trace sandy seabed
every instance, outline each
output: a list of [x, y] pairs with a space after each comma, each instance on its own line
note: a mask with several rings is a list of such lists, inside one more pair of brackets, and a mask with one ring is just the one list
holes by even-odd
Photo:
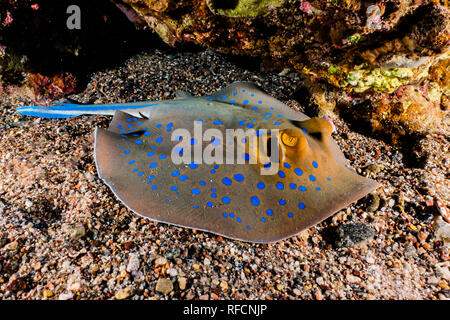
[[[449, 140], [444, 134], [429, 135], [423, 142], [422, 152], [428, 152], [421, 169], [408, 167], [401, 152], [393, 146], [354, 131], [339, 118], [334, 119], [337, 131], [333, 136], [353, 166], [359, 173], [375, 179], [382, 184], [381, 188], [314, 227], [286, 240], [271, 244], [253, 244], [230, 240], [213, 234], [152, 222], [129, 211], [97, 176], [93, 155], [93, 133], [96, 126], [107, 127], [110, 117], [86, 116], [63, 120], [50, 120], [20, 116], [14, 108], [32, 103], [28, 95], [24, 93], [0, 95], [0, 299], [320, 299], [448, 299], [450, 278], [448, 252], [442, 237], [448, 234], [448, 224], [442, 220], [434, 204], [437, 198], [448, 205]], [[302, 81], [295, 73], [269, 74], [247, 69], [245, 65], [210, 51], [180, 53], [162, 50], [154, 50], [130, 58], [119, 67], [93, 73], [84, 92], [70, 97], [85, 102], [102, 103], [172, 99], [176, 90], [183, 89], [195, 95], [203, 95], [220, 89], [234, 81], [253, 81], [271, 95], [285, 102], [294, 109], [304, 111], [298, 102], [290, 99]]]

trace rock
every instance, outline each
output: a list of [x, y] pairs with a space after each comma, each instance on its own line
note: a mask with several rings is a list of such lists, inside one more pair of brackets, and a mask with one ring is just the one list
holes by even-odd
[[380, 206], [380, 199], [379, 195], [373, 193], [369, 193], [366, 198], [367, 203], [366, 206], [366, 210], [369, 212], [373, 212], [377, 211]]
[[187, 282], [187, 279], [184, 277], [178, 277], [178, 283], [180, 290], [185, 290]]
[[18, 242], [16, 241], [12, 241], [14, 242], [11, 242], [5, 245], [4, 248], [8, 250], [17, 250], [18, 246]]
[[347, 274], [346, 276], [346, 280], [351, 283], [355, 283], [356, 284], [361, 282], [361, 278], [357, 276], [355, 276], [351, 274]]
[[164, 278], [160, 278], [157, 283], [156, 286], [155, 290], [165, 295], [169, 294], [173, 289], [173, 284], [171, 280], [169, 279]]
[[348, 224], [340, 225], [336, 230], [336, 234], [335, 245], [338, 247], [350, 247], [358, 244], [372, 239], [374, 235], [374, 231], [372, 227], [364, 223], [350, 223]]
[[162, 266], [166, 264], [167, 263], [167, 259], [163, 257], [158, 257], [160, 258], [155, 259], [154, 264], [155, 262], [155, 266]]
[[118, 291], [115, 295], [115, 299], [119, 300], [123, 300], [129, 298], [132, 293], [132, 289], [131, 287], [127, 287]]
[[43, 297], [48, 298], [52, 297], [54, 294], [52, 290], [45, 289], [43, 292]]
[[440, 240], [443, 241], [444, 245], [446, 248], [450, 248], [450, 224], [444, 221], [442, 216], [437, 216], [434, 220], [433, 224], [434, 232], [435, 237]]
[[130, 256], [126, 270], [126, 271], [132, 273], [130, 272], [136, 271], [139, 269], [140, 263], [138, 255], [134, 254], [131, 254]]
[[76, 223], [68, 227], [68, 234], [72, 240], [78, 240], [82, 238], [86, 235], [86, 230], [83, 224], [81, 223]]
[[15, 292], [23, 290], [26, 288], [26, 283], [23, 278], [20, 277], [15, 274], [13, 274], [10, 278], [6, 287], [7, 290]]
[[166, 272], [169, 276], [174, 277], [176, 277], [178, 274], [177, 270], [173, 268], [170, 268], [166, 270]]
[[224, 291], [228, 290], [228, 283], [224, 280], [223, 279], [220, 283], [220, 285], [219, 285], [222, 290]]

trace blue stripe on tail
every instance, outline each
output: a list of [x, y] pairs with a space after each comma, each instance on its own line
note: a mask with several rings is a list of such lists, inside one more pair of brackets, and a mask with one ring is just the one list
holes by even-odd
[[76, 117], [82, 115], [82, 113], [73, 114], [63, 113], [56, 113], [52, 112], [50, 108], [45, 108], [38, 106], [28, 106], [26, 107], [20, 107], [16, 109], [18, 113], [22, 114], [22, 115], [38, 117], [49, 118], [69, 118]]

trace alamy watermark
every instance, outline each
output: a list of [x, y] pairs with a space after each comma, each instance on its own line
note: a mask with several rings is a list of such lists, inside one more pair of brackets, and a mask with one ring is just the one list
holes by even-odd
[[[173, 130], [171, 138], [172, 141], [180, 141], [174, 147], [171, 152], [171, 159], [174, 164], [225, 164], [257, 164], [261, 167], [260, 171], [262, 175], [272, 175], [277, 173], [279, 168], [279, 141], [278, 143], [279, 129], [268, 130], [264, 129], [249, 129], [245, 130], [241, 129], [225, 129], [225, 138], [223, 131], [215, 128], [209, 128], [203, 132], [202, 121], [195, 121], [194, 125], [193, 136], [188, 129], [180, 128]], [[203, 142], [209, 142], [204, 149]]]

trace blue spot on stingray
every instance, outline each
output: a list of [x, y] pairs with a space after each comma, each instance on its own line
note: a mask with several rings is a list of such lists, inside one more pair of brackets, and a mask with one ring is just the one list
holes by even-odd
[[310, 175], [309, 178], [311, 181], [316, 181], [316, 177], [314, 175]]
[[304, 203], [299, 203], [298, 205], [299, 209], [303, 210], [304, 208], [305, 210], [305, 206], [306, 207]]
[[267, 169], [269, 169], [271, 166], [271, 162], [268, 162], [264, 164], [264, 168]]
[[307, 190], [306, 187], [302, 186], [299, 186], [298, 190], [299, 188], [299, 190], [304, 192], [305, 191]]
[[282, 199], [280, 199], [279, 202], [280, 205], [285, 205], [286, 204], [286, 200]]
[[198, 168], [198, 164], [194, 162], [192, 162], [188, 165], [189, 167], [189, 168], [193, 169], [197, 169]]
[[196, 209], [200, 207], [198, 205], [194, 205], [193, 208], [197, 208]]
[[119, 124], [118, 126], [117, 124], [117, 128], [122, 128], [122, 125]]
[[216, 120], [212, 123], [215, 125], [219, 125], [223, 124], [222, 121], [218, 120]]
[[203, 120], [201, 119], [195, 121], [198, 123], [202, 123]]
[[134, 172], [140, 171], [136, 168], [131, 171]]
[[260, 135], [264, 134], [264, 130], [260, 129], [256, 132], [256, 136], [260, 136]]
[[243, 125], [247, 122], [244, 120], [242, 120], [238, 122], [239, 125]]
[[266, 116], [271, 116], [272, 114], [273, 113], [268, 113], [270, 112], [263, 114]]
[[251, 109], [256, 111], [260, 109], [257, 107], [251, 107], [253, 108]]
[[232, 180], [230, 178], [226, 177], [222, 179], [222, 183], [225, 185], [230, 186], [232, 184]]
[[283, 190], [284, 188], [284, 184], [281, 182], [277, 182], [276, 184], [276, 188], [279, 190]]
[[223, 217], [227, 218], [228, 216], [229, 215], [225, 212], [222, 213]]
[[242, 140], [242, 143], [246, 143], [247, 142], [247, 138], [242, 138], [241, 142]]
[[130, 128], [134, 126], [133, 124], [132, 124], [128, 124], [127, 128], [128, 127]]
[[167, 155], [160, 155], [159, 158], [160, 159], [162, 160], [167, 158]]
[[216, 192], [216, 188], [211, 188], [211, 190], [212, 192]]
[[320, 191], [320, 187], [318, 187], [314, 188], [318, 191]]
[[130, 150], [126, 150], [125, 149], [124, 154], [129, 154], [130, 152]]
[[302, 129], [302, 131], [303, 133], [307, 133], [307, 129]]
[[274, 122], [273, 124], [276, 125], [280, 125], [282, 123], [278, 122]]
[[291, 212], [289, 212], [288, 215], [291, 219], [293, 217], [293, 213]]
[[209, 195], [213, 198], [216, 198], [217, 196], [217, 194], [215, 193], [211, 193], [211, 195]]
[[158, 149], [157, 148], [156, 146], [152, 146], [151, 149], [152, 150]]
[[216, 163], [214, 166], [214, 169], [218, 169], [219, 167]]
[[181, 175], [179, 178], [180, 181], [186, 181], [188, 178], [189, 177], [185, 175]]
[[223, 96], [222, 98], [224, 101], [227, 97], [228, 96]]
[[230, 100], [231, 105], [232, 104], [235, 103], [235, 100]]
[[235, 92], [234, 91], [233, 96], [236, 96], [237, 94], [237, 92]]
[[156, 190], [158, 187], [155, 185], [153, 185], [152, 188], [154, 190]]
[[129, 161], [130, 166], [131, 165], [135, 163], [137, 161], [133, 160], [130, 160], [132, 161]]
[[144, 143], [140, 140], [136, 140], [135, 143], [141, 145], [139, 144], [143, 144]]
[[256, 196], [252, 196], [251, 199], [251, 204], [254, 206], [259, 206], [260, 202], [259, 198]]
[[157, 123], [156, 128], [161, 128], [162, 126], [162, 124], [158, 124]]
[[215, 174], [216, 172], [215, 168], [214, 170], [213, 168], [210, 172], [211, 174]]
[[252, 98], [254, 95], [252, 92], [251, 94]]
[[206, 182], [202, 180], [199, 181], [200, 185], [204, 186], [205, 184], [206, 186]]
[[241, 91], [244, 93], [247, 91], [245, 89]]
[[272, 216], [274, 212], [272, 209], [268, 209], [267, 211], [266, 209], [266, 213], [268, 216]]
[[261, 100], [256, 103], [261, 104], [262, 104], [262, 101]]
[[156, 154], [154, 153], [156, 152], [150, 152], [146, 154], [148, 155], [147, 156], [151, 157]]
[[155, 178], [155, 176], [153, 175], [151, 175], [147, 178], [151, 180]]
[[254, 127], [254, 124], [253, 123], [249, 123], [245, 126], [248, 128], [250, 128]]
[[294, 183], [290, 183], [289, 185], [290, 189], [296, 189], [297, 187], [298, 186]]
[[191, 190], [192, 194], [196, 195], [200, 194], [200, 189], [196, 188], [194, 188]]
[[137, 118], [133, 118], [133, 121], [137, 121], [138, 119]]
[[213, 207], [213, 203], [212, 202], [208, 202], [205, 204], [209, 207]]
[[162, 137], [158, 137], [155, 141], [156, 143], [160, 143], [164, 140], [163, 139]]
[[141, 122], [136, 125], [139, 126], [143, 124], [143, 122]]
[[251, 227], [247, 225], [246, 227], [249, 231], [251, 228]]
[[259, 189], [263, 190], [265, 188], [265, 184], [262, 182], [258, 182], [257, 187]]
[[326, 180], [331, 181], [331, 178], [327, 177]]
[[239, 182], [243, 182], [245, 178], [242, 174], [235, 174], [234, 177], [235, 180]]
[[144, 136], [149, 136], [153, 133], [149, 131], [148, 131], [144, 133]]
[[168, 203], [170, 201], [166, 199], [165, 202]]
[[262, 117], [262, 119], [267, 120], [271, 119], [268, 117]]
[[283, 164], [285, 168], [291, 168], [290, 164], [286, 162], [283, 163]]
[[262, 222], [266, 222], [266, 218], [263, 217], [259, 220]]
[[236, 221], [240, 223], [242, 222], [242, 219], [239, 217], [238, 218], [237, 216]]
[[243, 155], [243, 159], [246, 161], [249, 161], [250, 159], [250, 155], [248, 153], [244, 153]]
[[154, 162], [150, 164], [149, 167], [150, 168], [154, 168], [158, 166], [158, 163]]
[[278, 171], [278, 174], [280, 178], [285, 178], [286, 175], [285, 174], [283, 171]]
[[294, 171], [298, 176], [302, 176], [303, 175], [303, 171], [301, 169], [297, 168], [295, 168]]
[[318, 163], [315, 161], [313, 161], [312, 164], [314, 168], [318, 168]]
[[174, 171], [170, 174], [174, 177], [176, 177], [180, 175], [180, 172], [177, 170]]
[[234, 213], [229, 213], [229, 215], [232, 219], [233, 218], [235, 217]]
[[137, 175], [142, 176], [144, 175], [144, 174], [143, 170], [142, 172], [141, 172]]
[[173, 191], [177, 191], [178, 189], [178, 187], [176, 186], [171, 186], [171, 190]]
[[223, 196], [222, 201], [224, 204], [229, 204], [231, 200], [229, 197], [224, 197]]

